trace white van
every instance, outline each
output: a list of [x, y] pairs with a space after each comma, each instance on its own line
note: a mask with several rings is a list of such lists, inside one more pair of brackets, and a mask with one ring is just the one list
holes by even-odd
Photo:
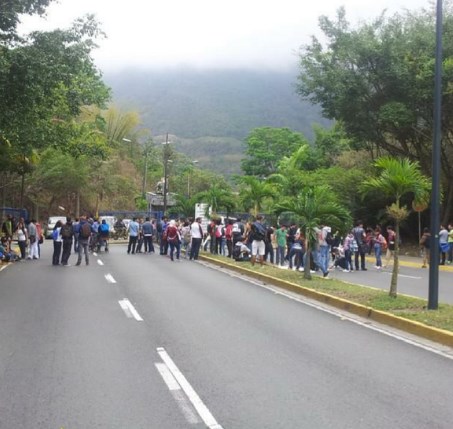
[[54, 232], [55, 224], [60, 220], [64, 225], [66, 222], [66, 216], [50, 216], [47, 222], [47, 226], [45, 232], [45, 237], [48, 239], [52, 238], [53, 230]]

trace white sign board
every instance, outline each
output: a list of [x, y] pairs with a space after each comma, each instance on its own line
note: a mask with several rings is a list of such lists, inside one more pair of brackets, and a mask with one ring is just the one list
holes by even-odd
[[[207, 227], [209, 222], [209, 218], [206, 215], [206, 209], [208, 208], [208, 204], [204, 203], [198, 203], [196, 204], [195, 205], [195, 219], [199, 217], [202, 219], [201, 225], [203, 230], [203, 232], [207, 232]], [[209, 215], [211, 212], [210, 207], [209, 209]]]

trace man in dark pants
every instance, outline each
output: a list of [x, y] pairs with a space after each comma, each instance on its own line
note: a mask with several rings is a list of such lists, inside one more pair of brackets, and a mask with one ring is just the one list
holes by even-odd
[[62, 246], [62, 251], [61, 264], [64, 266], [69, 266], [70, 264], [68, 262], [71, 253], [73, 238], [73, 228], [71, 218], [67, 216], [65, 225], [62, 226], [60, 231], [62, 238], [63, 243]]
[[78, 255], [78, 259], [76, 265], [80, 266], [82, 259], [82, 252], [85, 256], [86, 265], [89, 265], [89, 254], [88, 247], [91, 235], [90, 233], [91, 227], [86, 218], [87, 217], [81, 217], [80, 220], [77, 232], [79, 238]]
[[358, 249], [355, 253], [355, 268], [357, 272], [359, 269], [359, 255], [360, 257], [360, 264], [361, 270], [366, 271], [365, 262], [366, 244], [365, 240], [366, 236], [365, 231], [363, 227], [363, 222], [359, 220], [356, 224], [356, 227], [353, 228], [353, 235], [357, 243]]
[[191, 243], [190, 260], [196, 260], [198, 259], [199, 251], [203, 237], [203, 231], [201, 225], [201, 218], [196, 218], [196, 220], [192, 223], [191, 228]]

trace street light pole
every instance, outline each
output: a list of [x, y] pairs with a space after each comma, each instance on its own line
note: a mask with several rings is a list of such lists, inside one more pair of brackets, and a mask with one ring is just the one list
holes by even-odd
[[163, 213], [164, 217], [166, 214], [167, 208], [167, 204], [168, 182], [168, 165], [170, 154], [168, 150], [169, 141], [168, 140], [168, 132], [166, 136], [166, 141], [161, 144], [165, 145], [163, 154], [164, 160], [164, 179], [163, 200]]
[[188, 192], [187, 194], [189, 199], [190, 197], [190, 179], [192, 170], [194, 165], [198, 163], [198, 160], [194, 160], [193, 162], [192, 160], [192, 165], [191, 165], [189, 170], [188, 173], [188, 189], [187, 187]]
[[431, 230], [429, 282], [428, 310], [438, 310], [439, 252], [440, 209], [440, 184], [441, 132], [442, 122], [441, 118], [442, 94], [442, 0], [437, 0], [436, 31], [435, 79], [434, 102], [434, 131], [432, 155], [432, 180], [431, 203]]

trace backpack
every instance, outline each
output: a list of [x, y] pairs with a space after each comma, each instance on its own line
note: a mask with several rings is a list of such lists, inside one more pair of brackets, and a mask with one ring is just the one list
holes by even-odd
[[62, 226], [60, 232], [63, 239], [67, 238], [71, 238], [72, 234], [72, 229], [70, 225], [66, 224]]
[[[52, 233], [52, 238], [53, 240], [57, 240], [58, 236], [58, 230], [59, 229], [55, 228]], [[31, 242], [31, 238], [30, 236], [30, 240]]]
[[101, 224], [100, 227], [100, 232], [103, 233], [108, 233], [109, 231], [109, 226], [106, 224]]
[[215, 234], [216, 238], [220, 238], [224, 235], [224, 231], [222, 225], [218, 225], [216, 228]]
[[334, 245], [335, 241], [335, 239], [331, 232], [327, 232], [327, 234], [325, 238], [326, 243], [330, 246]]
[[89, 238], [91, 235], [91, 227], [89, 223], [87, 222], [86, 222], [82, 224], [80, 229], [80, 233], [79, 233], [81, 238]]
[[259, 222], [255, 222], [252, 226], [253, 232], [253, 239], [258, 241], [262, 241], [265, 240], [266, 230], [264, 226], [260, 223]]
[[176, 243], [179, 241], [179, 237], [177, 228], [175, 227], [168, 227], [167, 230], [167, 241], [171, 243]]

